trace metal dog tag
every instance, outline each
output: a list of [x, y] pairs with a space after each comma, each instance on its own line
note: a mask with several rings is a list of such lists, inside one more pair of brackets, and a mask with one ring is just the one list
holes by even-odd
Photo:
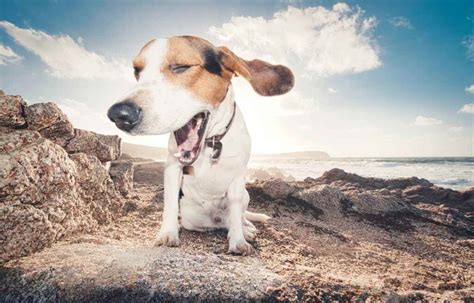
[[217, 162], [218, 161], [221, 154], [223, 145], [222, 144], [220, 141], [216, 141], [218, 142], [214, 142], [213, 146], [213, 150], [211, 155], [211, 159], [213, 162]]

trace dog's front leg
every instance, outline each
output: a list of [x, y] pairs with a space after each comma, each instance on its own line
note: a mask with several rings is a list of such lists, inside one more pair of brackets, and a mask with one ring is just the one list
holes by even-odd
[[157, 241], [157, 245], [175, 246], [179, 246], [179, 235], [178, 237], [179, 225], [178, 219], [179, 211], [179, 192], [182, 180], [182, 168], [178, 161], [173, 157], [169, 156], [166, 165], [164, 173], [164, 201], [163, 218], [160, 230], [158, 234]]
[[229, 252], [241, 254], [249, 254], [253, 251], [253, 247], [245, 240], [243, 229], [243, 216], [244, 212], [243, 208], [243, 204], [245, 196], [245, 177], [242, 175], [236, 178], [229, 187], [227, 193], [229, 213], [228, 220], [228, 226]]

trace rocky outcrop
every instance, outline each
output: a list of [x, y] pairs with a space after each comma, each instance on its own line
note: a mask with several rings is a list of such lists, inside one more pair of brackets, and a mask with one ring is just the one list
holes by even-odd
[[314, 181], [326, 184], [344, 185], [351, 185], [359, 188], [370, 189], [386, 189], [390, 190], [395, 189], [404, 189], [408, 187], [415, 186], [429, 187], [434, 185], [426, 179], [421, 179], [416, 177], [408, 178], [403, 178], [391, 179], [387, 180], [378, 178], [368, 178], [364, 177], [351, 173], [346, 172], [341, 169], [336, 168], [324, 173], [321, 177]]
[[[407, 215], [423, 217], [426, 220], [431, 220], [435, 222], [449, 226], [452, 230], [464, 235], [474, 235], [474, 187], [462, 192], [436, 186], [427, 180], [415, 177], [409, 178], [401, 178], [384, 180], [379, 178], [370, 178], [362, 177], [352, 173], [348, 173], [340, 169], [333, 169], [323, 174], [319, 179], [306, 179], [311, 184], [327, 184], [341, 188], [352, 200], [358, 200], [361, 196], [363, 201], [369, 201], [368, 196], [375, 194], [379, 196], [389, 196], [392, 200], [396, 198], [403, 203], [409, 203], [410, 206], [417, 205], [416, 209], [412, 207], [411, 212]], [[374, 206], [379, 207], [380, 203], [372, 203]]]
[[[267, 214], [272, 218], [265, 224], [257, 224], [258, 234], [254, 244], [255, 254], [244, 257], [227, 254], [227, 232], [219, 231], [196, 232], [180, 229], [180, 246], [176, 248], [153, 247], [162, 214], [162, 184], [156, 184], [157, 174], [163, 174], [163, 163], [134, 163], [139, 169], [134, 171], [135, 186], [129, 195], [125, 215], [107, 225], [101, 225], [91, 234], [72, 236], [39, 253], [6, 263], [0, 273], [0, 301], [20, 301], [28, 298], [34, 301], [117, 301], [122, 302], [145, 301], [233, 301], [364, 302], [396, 302], [469, 301], [474, 291], [470, 279], [473, 254], [472, 235], [463, 223], [466, 218], [466, 211], [435, 203], [415, 202], [404, 196], [403, 191], [418, 186], [430, 188], [413, 179], [397, 179], [397, 184], [407, 184], [394, 189], [380, 188], [371, 184], [371, 179], [353, 175], [350, 182], [343, 177], [323, 180], [309, 179], [303, 182], [287, 182], [280, 180], [260, 181], [246, 185], [250, 195], [250, 210]], [[431, 193], [419, 190], [419, 195], [425, 202], [430, 199]], [[442, 222], [434, 218], [442, 213], [447, 219]], [[465, 199], [470, 196], [465, 192], [458, 194]], [[387, 185], [391, 180], [382, 180]]]
[[[41, 103], [28, 106], [20, 96], [7, 96], [0, 93], [0, 103], [2, 107], [0, 118], [0, 200], [0, 263], [38, 251], [65, 237], [73, 234], [94, 231], [100, 225], [109, 223], [120, 215], [124, 199], [121, 193], [126, 188], [130, 189], [131, 183], [130, 170], [114, 171], [114, 177], [120, 185], [114, 183], [106, 167], [100, 162], [117, 159], [120, 153], [120, 139], [115, 136], [104, 136], [88, 132], [88, 141], [82, 138], [84, 149], [77, 148], [69, 150], [63, 148], [78, 141], [75, 135], [86, 131], [75, 130], [67, 118], [54, 103]], [[125, 176], [119, 176], [122, 171]]]

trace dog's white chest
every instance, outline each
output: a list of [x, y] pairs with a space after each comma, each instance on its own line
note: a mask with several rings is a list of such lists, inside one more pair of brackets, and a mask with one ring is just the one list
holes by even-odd
[[211, 207], [218, 203], [224, 198], [229, 185], [237, 175], [244, 172], [248, 156], [242, 151], [239, 153], [231, 155], [231, 152], [226, 152], [226, 147], [230, 150], [230, 146], [224, 146], [221, 157], [216, 164], [210, 158], [211, 149], [207, 148], [203, 151], [200, 158], [193, 164], [193, 174], [183, 175], [182, 190], [184, 195], [188, 198], [204, 206], [210, 203]]
[[200, 156], [193, 165], [193, 174], [183, 175], [181, 188], [183, 195], [180, 201], [181, 214], [183, 225], [188, 224], [186, 228], [190, 229], [209, 228], [219, 228], [227, 216], [226, 215], [228, 201], [226, 197], [229, 186], [234, 181], [236, 177], [242, 177], [245, 173], [247, 163], [249, 159], [250, 151], [250, 139], [244, 122], [240, 113], [237, 113], [235, 122], [233, 126], [222, 141], [223, 146], [221, 155], [218, 161], [214, 163], [210, 158], [213, 149], [207, 147], [203, 149]]

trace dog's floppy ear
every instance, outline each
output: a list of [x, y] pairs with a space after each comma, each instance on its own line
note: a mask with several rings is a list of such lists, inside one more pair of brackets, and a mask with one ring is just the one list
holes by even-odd
[[231, 50], [224, 46], [218, 47], [218, 56], [221, 63], [225, 68], [246, 79], [252, 86], [257, 93], [264, 96], [271, 96], [284, 94], [291, 90], [294, 85], [294, 76], [290, 69], [282, 65], [273, 65], [264, 61], [256, 59], [251, 61], [247, 61], [234, 54]]

